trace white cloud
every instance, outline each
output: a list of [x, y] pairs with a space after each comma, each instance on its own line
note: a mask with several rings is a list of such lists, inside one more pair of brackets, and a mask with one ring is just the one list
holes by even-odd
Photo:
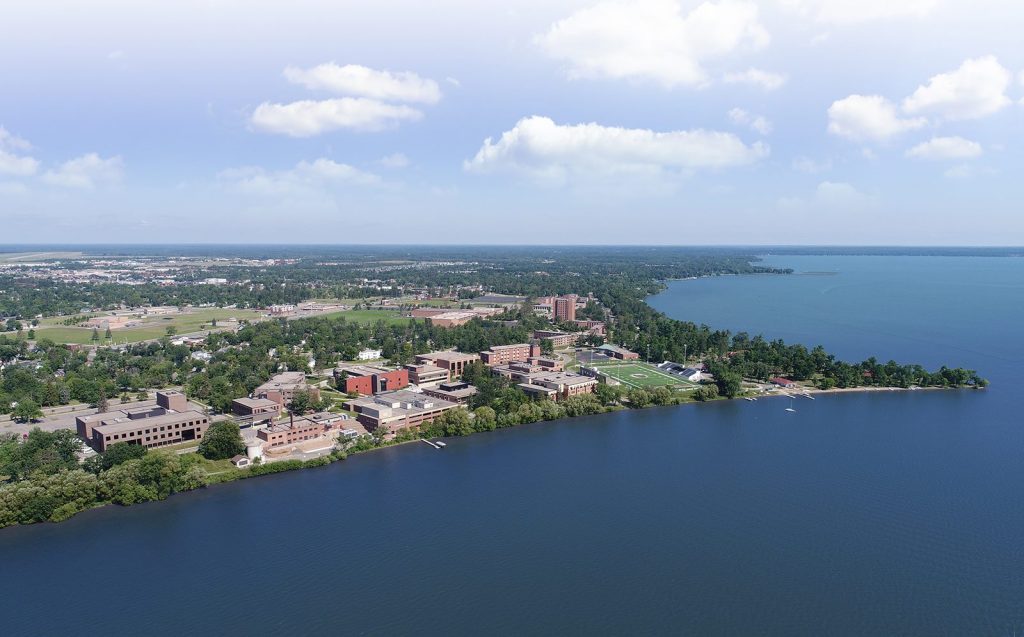
[[284, 104], [264, 103], [257, 107], [251, 118], [252, 125], [262, 131], [285, 134], [295, 137], [308, 137], [339, 129], [351, 129], [361, 131], [376, 131], [396, 127], [401, 121], [415, 121], [423, 118], [421, 112], [408, 106], [388, 104], [373, 99], [345, 97], [318, 101], [306, 100]]
[[905, 152], [908, 157], [930, 160], [938, 160], [973, 159], [981, 156], [983, 151], [981, 145], [976, 142], [957, 136], [949, 137], [934, 137], [930, 140], [917, 145]]
[[19, 156], [0, 149], [0, 174], [20, 176], [29, 176], [35, 174], [39, 166], [39, 162], [34, 158], [26, 156]]
[[104, 159], [95, 153], [90, 153], [61, 164], [58, 169], [48, 171], [42, 176], [42, 180], [47, 183], [64, 187], [92, 189], [99, 185], [110, 185], [119, 182], [123, 175], [123, 162], [120, 156], [116, 156]]
[[926, 85], [919, 86], [915, 92], [901, 103], [903, 110], [910, 114], [932, 114], [947, 120], [975, 119], [993, 114], [1011, 103], [1005, 93], [1012, 80], [1012, 74], [1001, 65], [993, 55], [964, 60], [957, 70], [932, 76]]
[[445, 78], [445, 81], [451, 85], [457, 88], [461, 88], [461, 82], [457, 78], [451, 77], [450, 76]]
[[928, 15], [937, 4], [937, 0], [782, 0], [782, 4], [803, 14], [819, 22], [837, 24], [854, 24], [877, 20], [912, 17], [920, 18]]
[[754, 68], [741, 72], [726, 73], [723, 77], [723, 81], [728, 84], [745, 84], [760, 87], [769, 91], [778, 89], [785, 83], [787, 78], [783, 75]]
[[2, 126], [0, 126], [0, 148], [6, 148], [12, 150], [20, 150], [24, 151], [31, 150], [32, 146], [29, 142], [10, 133]]
[[882, 142], [901, 133], [923, 127], [927, 121], [922, 118], [913, 118], [905, 119], [898, 116], [895, 105], [882, 96], [872, 95], [855, 95], [834, 102], [828, 109], [829, 122], [828, 132], [857, 141], [869, 141]]
[[818, 184], [811, 198], [796, 197], [779, 199], [778, 208], [792, 212], [818, 211], [826, 213], [839, 213], [856, 212], [871, 208], [877, 205], [877, 198], [873, 196], [862, 192], [847, 182], [838, 182], [824, 181]]
[[28, 194], [29, 190], [25, 185], [19, 182], [0, 182], [0, 195], [9, 196], [20, 196]]
[[380, 159], [377, 163], [388, 168], [403, 168], [408, 166], [410, 162], [404, 154], [399, 152], [388, 155]]
[[563, 183], [570, 177], [621, 175], [659, 176], [666, 172], [682, 173], [697, 168], [721, 168], [753, 163], [768, 155], [769, 148], [760, 141], [748, 146], [733, 134], [704, 130], [657, 132], [645, 129], [631, 129], [603, 126], [595, 123], [572, 125], [559, 125], [547, 117], [534, 116], [522, 119], [496, 142], [486, 139], [474, 158], [464, 163], [466, 171], [485, 172], [508, 170], [525, 173], [549, 183]]
[[832, 161], [828, 159], [821, 161], [816, 161], [803, 155], [794, 159], [792, 163], [793, 168], [798, 171], [809, 174], [815, 174], [827, 171], [832, 168]]
[[323, 158], [310, 162], [302, 161], [292, 169], [281, 171], [268, 171], [260, 167], [248, 167], [225, 170], [217, 176], [234, 191], [252, 195], [289, 196], [314, 194], [341, 186], [373, 187], [382, 185], [383, 181], [379, 176], [359, 169], [347, 164], [339, 163]]
[[770, 134], [772, 130], [772, 123], [762, 116], [755, 116], [740, 108], [733, 108], [728, 113], [730, 120], [735, 124], [748, 127], [762, 135], [766, 135]]
[[768, 44], [769, 34], [758, 21], [758, 9], [754, 3], [727, 0], [717, 3], [705, 2], [684, 15], [679, 2], [672, 0], [644, 0], [633, 2], [613, 0], [581, 10], [553, 24], [545, 34], [537, 36], [536, 41], [550, 56], [568, 62], [570, 78], [646, 79], [655, 81], [667, 87], [702, 85], [709, 80], [703, 63], [745, 48], [758, 49]]
[[311, 90], [325, 90], [341, 95], [370, 98], [375, 100], [432, 104], [437, 103], [442, 95], [438, 84], [434, 80], [423, 78], [412, 72], [398, 72], [394, 73], [384, 70], [375, 70], [364, 66], [351, 64], [340, 66], [332, 62], [319, 65], [309, 69], [303, 69], [289, 66], [284, 71], [284, 76], [290, 82], [301, 85]]

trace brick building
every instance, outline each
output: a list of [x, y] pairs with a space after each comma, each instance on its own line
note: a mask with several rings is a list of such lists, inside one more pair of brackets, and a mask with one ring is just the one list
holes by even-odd
[[525, 361], [529, 358], [534, 357], [539, 357], [541, 354], [539, 343], [523, 343], [517, 344], [492, 346], [487, 350], [480, 352], [480, 360], [489, 367], [508, 363], [514, 361]]
[[371, 395], [386, 391], [391, 391], [405, 388], [410, 384], [409, 369], [390, 369], [382, 367], [365, 365], [340, 365], [334, 370], [333, 375], [339, 389], [346, 393], [357, 393], [363, 395]]
[[417, 355], [415, 358], [417, 363], [421, 364], [426, 363], [434, 365], [448, 370], [450, 377], [454, 378], [461, 375], [467, 365], [480, 360], [479, 354], [472, 354], [457, 352], [453, 350], [449, 350]]
[[349, 402], [348, 406], [357, 414], [357, 420], [369, 431], [373, 431], [380, 427], [385, 427], [392, 433], [399, 429], [414, 427], [430, 422], [442, 413], [451, 409], [462, 408], [457, 403], [405, 390], [379, 394], [375, 396], [357, 399]]
[[156, 395], [156, 405], [128, 410], [117, 410], [76, 417], [76, 428], [79, 436], [98, 452], [104, 452], [111, 444], [124, 443], [153, 448], [201, 439], [210, 423], [209, 416], [189, 407], [185, 395], [176, 391], [159, 391]]
[[290, 402], [296, 393], [302, 391], [308, 392], [311, 399], [315, 401], [319, 400], [319, 387], [308, 385], [304, 373], [300, 371], [291, 371], [277, 374], [268, 381], [255, 389], [253, 393], [256, 398], [265, 398], [276, 402], [283, 407]]
[[258, 424], [271, 421], [281, 414], [282, 406], [273, 400], [262, 398], [240, 398], [232, 400], [232, 413], [237, 416], [244, 422], [246, 426]]

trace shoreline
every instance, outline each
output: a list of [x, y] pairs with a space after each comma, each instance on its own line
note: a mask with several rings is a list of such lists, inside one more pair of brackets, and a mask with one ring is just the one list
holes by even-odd
[[[689, 400], [667, 405], [648, 405], [638, 408], [622, 405], [608, 407], [605, 412], [575, 416], [566, 416], [552, 420], [542, 420], [500, 429], [515, 429], [525, 425], [539, 425], [573, 420], [584, 417], [598, 417], [623, 411], [641, 411], [649, 409], [730, 402], [752, 398], [756, 400], [762, 398], [804, 398], [815, 395], [838, 395], [854, 393], [907, 392], [930, 390], [984, 389], [972, 387], [914, 387], [910, 388], [894, 387], [862, 386], [863, 387], [826, 389], [804, 388], [788, 393], [783, 388], [754, 395], [742, 394], [732, 398], [722, 397], [707, 401]], [[422, 436], [412, 439], [389, 442], [385, 444], [352, 452], [346, 450], [340, 455], [334, 451], [308, 460], [287, 459], [260, 465], [267, 467], [277, 464], [290, 463], [288, 467], [254, 474], [247, 470], [240, 469], [228, 479], [217, 479], [197, 488], [170, 494], [166, 499], [240, 481], [294, 471], [324, 467], [355, 456], [416, 443], [426, 439], [452, 439], [499, 431], [495, 429], [487, 431], [475, 431], [464, 436]], [[0, 533], [6, 528], [28, 527], [45, 524], [61, 524], [77, 517], [81, 513], [117, 506], [128, 508], [140, 504], [155, 503], [163, 500], [150, 500], [130, 505], [119, 505], [113, 501], [88, 507], [63, 520], [16, 524], [0, 527]]]

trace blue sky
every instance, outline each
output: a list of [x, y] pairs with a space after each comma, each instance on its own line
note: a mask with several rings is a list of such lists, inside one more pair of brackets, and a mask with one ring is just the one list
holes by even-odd
[[847, 0], [546, 2], [362, 2], [191, 0], [161, 3], [38, 1], [0, 10], [0, 223], [4, 242], [184, 242], [790, 244], [1024, 245], [1021, 141], [1024, 136], [1024, 7], [1008, 0]]

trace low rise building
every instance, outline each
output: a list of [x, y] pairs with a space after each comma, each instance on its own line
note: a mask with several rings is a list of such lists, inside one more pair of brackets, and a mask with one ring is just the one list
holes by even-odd
[[463, 353], [451, 350], [418, 355], [414, 358], [418, 364], [428, 363], [443, 368], [447, 369], [451, 377], [453, 378], [461, 375], [467, 365], [480, 360], [480, 356], [476, 354]]
[[613, 358], [624, 360], [638, 360], [640, 355], [620, 346], [612, 344], [605, 344], [595, 349]]
[[397, 430], [414, 427], [430, 422], [442, 413], [451, 409], [462, 408], [457, 403], [406, 390], [382, 393], [375, 396], [357, 399], [349, 402], [348, 406], [357, 414], [357, 420], [369, 431], [374, 431], [379, 427], [386, 427], [388, 432], [392, 433]]
[[532, 374], [524, 381], [516, 385], [522, 390], [532, 396], [548, 398], [556, 401], [577, 395], [592, 393], [598, 383], [597, 379], [572, 372], [561, 371]]
[[272, 400], [283, 406], [290, 402], [298, 391], [306, 391], [314, 401], [319, 400], [319, 388], [308, 384], [304, 373], [299, 371], [291, 371], [277, 374], [267, 382], [256, 388], [253, 393], [256, 398], [264, 398]]
[[241, 398], [232, 400], [232, 412], [238, 419], [241, 427], [256, 425], [271, 421], [281, 414], [282, 405], [272, 400], [264, 398]]
[[294, 444], [307, 440], [315, 439], [323, 434], [325, 430], [325, 424], [302, 417], [297, 418], [292, 416], [289, 421], [271, 425], [257, 432], [258, 439], [265, 441], [265, 447], [275, 447]]
[[356, 358], [363, 361], [368, 360], [376, 360], [382, 358], [382, 350], [378, 349], [364, 349], [359, 351]]
[[423, 388], [422, 393], [428, 396], [464, 405], [468, 403], [471, 398], [478, 393], [477, 388], [464, 381], [456, 381], [450, 382], [442, 383], [434, 387]]
[[363, 395], [368, 395], [405, 388], [409, 385], [409, 369], [395, 369], [365, 365], [343, 365], [336, 367], [333, 374], [339, 390], [349, 393], [357, 393]]
[[565, 332], [549, 330], [536, 330], [534, 333], [534, 338], [542, 340], [549, 340], [555, 348], [565, 347], [576, 344], [585, 334], [584, 332]]
[[447, 368], [443, 368], [429, 363], [411, 364], [404, 366], [408, 372], [410, 382], [421, 387], [426, 387], [436, 385], [440, 383], [447, 382], [450, 378], [450, 373]]
[[500, 345], [492, 346], [487, 350], [480, 352], [480, 360], [489, 367], [508, 363], [514, 361], [524, 361], [531, 357], [539, 357], [541, 353], [539, 343], [521, 343], [523, 344]]
[[96, 452], [104, 452], [112, 444], [123, 443], [153, 448], [201, 439], [210, 423], [209, 416], [189, 407], [184, 394], [176, 391], [157, 392], [157, 404], [129, 410], [117, 410], [76, 417], [76, 428], [78, 433]]

